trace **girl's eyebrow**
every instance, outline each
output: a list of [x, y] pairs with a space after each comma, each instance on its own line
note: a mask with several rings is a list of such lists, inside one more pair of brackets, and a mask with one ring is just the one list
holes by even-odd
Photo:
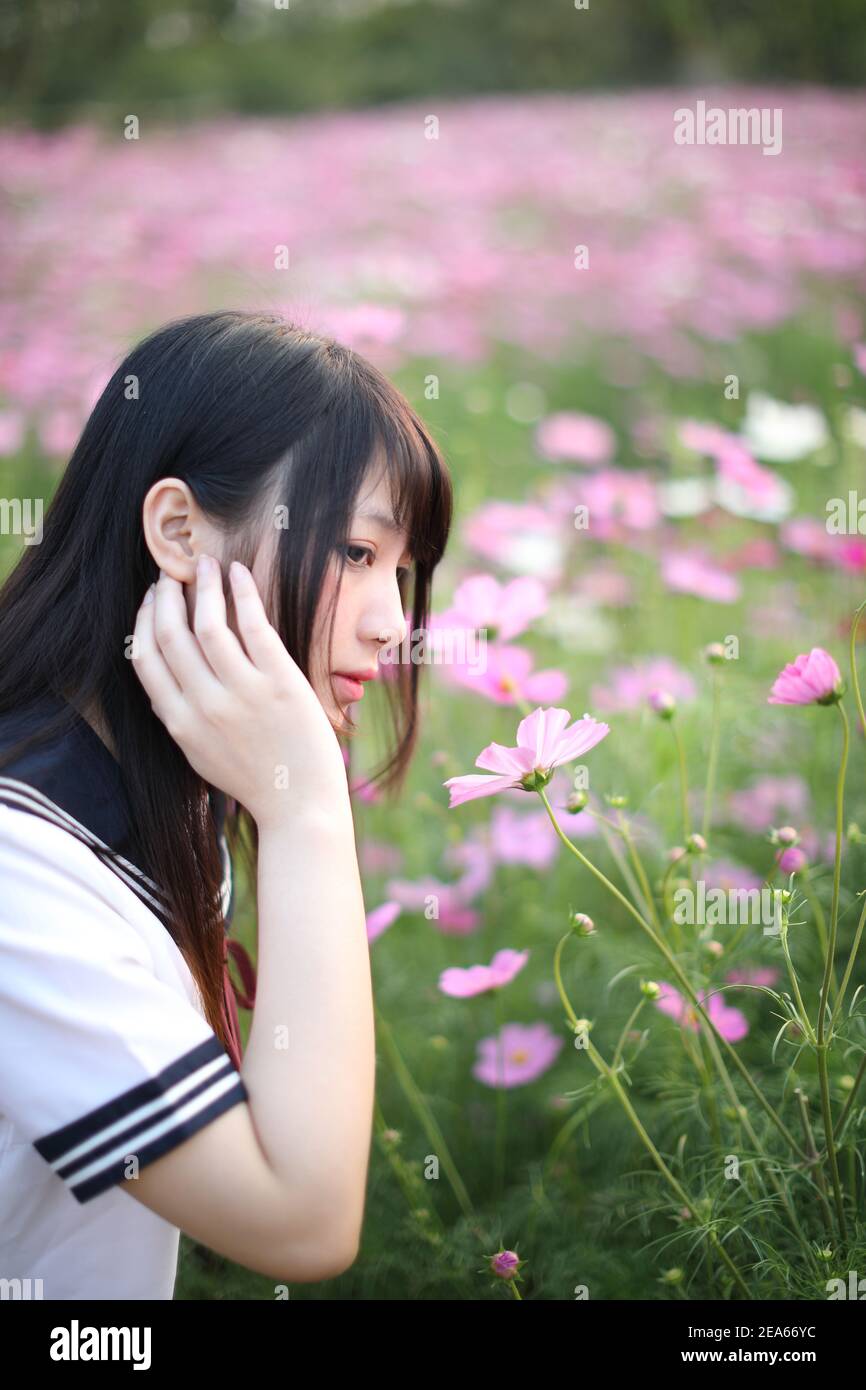
[[399, 535], [404, 535], [405, 533], [394, 517], [383, 512], [374, 509], [357, 511], [355, 520], [372, 520], [393, 533]]

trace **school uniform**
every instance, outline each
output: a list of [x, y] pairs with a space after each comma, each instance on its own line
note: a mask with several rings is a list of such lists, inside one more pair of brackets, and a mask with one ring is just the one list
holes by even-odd
[[[234, 992], [225, 964], [224, 1009], [232, 1038], [228, 1053], [207, 1021], [197, 984], [167, 928], [166, 898], [155, 874], [145, 872], [119, 765], [88, 723], [76, 713], [70, 732], [32, 746], [0, 772], [0, 1279], [32, 1282], [3, 1287], [47, 1299], [172, 1299], [176, 1274], [180, 1230], [131, 1197], [125, 1188], [138, 1172], [249, 1096], [239, 1072], [241, 1051]], [[0, 716], [0, 749], [5, 749], [67, 704], [48, 695], [27, 709]], [[234, 910], [231, 862], [223, 829], [226, 805], [221, 793], [210, 800], [223, 860], [222, 906], [228, 932]], [[251, 969], [239, 947], [246, 981]], [[112, 863], [106, 849], [117, 851], [121, 863]]]

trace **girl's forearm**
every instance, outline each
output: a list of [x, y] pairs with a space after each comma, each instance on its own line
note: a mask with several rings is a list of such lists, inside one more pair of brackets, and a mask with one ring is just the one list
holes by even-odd
[[299, 1191], [309, 1194], [311, 1224], [319, 1211], [331, 1235], [336, 1230], [348, 1245], [360, 1238], [371, 1137], [375, 1071], [375, 1040], [369, 949], [348, 790], [325, 808], [315, 806], [288, 812], [284, 823], [260, 828], [258, 851], [258, 961], [256, 1002], [242, 1071], [260, 1144], [273, 1170], [295, 1197]]

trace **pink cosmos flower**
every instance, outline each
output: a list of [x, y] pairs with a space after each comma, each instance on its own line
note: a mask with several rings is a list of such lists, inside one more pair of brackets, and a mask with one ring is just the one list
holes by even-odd
[[484, 504], [465, 521], [464, 534], [467, 544], [480, 554], [512, 571], [522, 574], [534, 575], [545, 581], [556, 582], [562, 569], [564, 554], [560, 521], [540, 504], [492, 501]]
[[400, 913], [401, 909], [400, 904], [394, 901], [387, 901], [366, 915], [366, 922], [368, 942], [373, 942], [389, 927]]
[[592, 540], [611, 540], [632, 531], [649, 531], [659, 523], [661, 513], [655, 480], [646, 471], [605, 468], [593, 473], [560, 481], [546, 491], [551, 511], [575, 529], [575, 507], [581, 505], [587, 508], [588, 528], [585, 533]]
[[486, 629], [488, 641], [506, 642], [525, 631], [534, 619], [544, 614], [548, 606], [547, 590], [540, 580], [531, 576], [522, 576], [503, 584], [487, 573], [468, 577], [457, 586], [451, 607], [444, 613], [437, 616], [437, 624], [472, 630]]
[[697, 688], [693, 679], [687, 672], [665, 657], [652, 657], [613, 669], [608, 677], [609, 685], [594, 685], [591, 690], [591, 700], [602, 712], [609, 713], [621, 712], [642, 708], [652, 689], [665, 688], [680, 702], [696, 699]]
[[[698, 991], [698, 997], [721, 1036], [730, 1042], [736, 1042], [746, 1036], [749, 1030], [748, 1022], [741, 1011], [726, 1004], [718, 992], [714, 993], [707, 999], [706, 992]], [[697, 1011], [675, 987], [666, 982], [659, 982], [662, 990], [659, 998], [655, 1000], [656, 1007], [682, 1025], [698, 1032], [701, 1017]]]
[[692, 594], [713, 602], [731, 603], [737, 600], [741, 592], [741, 585], [735, 576], [720, 568], [700, 549], [694, 548], [687, 551], [671, 552], [663, 556], [661, 564], [662, 578], [667, 587], [673, 591]]
[[529, 957], [529, 950], [519, 951], [506, 948], [496, 952], [489, 965], [478, 964], [467, 968], [451, 967], [442, 971], [439, 980], [439, 990], [452, 997], [467, 998], [492, 990], [501, 988], [512, 980], [524, 967]]
[[813, 703], [824, 704], [834, 703], [841, 692], [841, 674], [832, 656], [822, 648], [815, 647], [807, 654], [799, 654], [794, 663], [787, 665], [774, 682], [768, 703], [805, 705]]
[[549, 416], [538, 425], [536, 433], [536, 447], [541, 455], [552, 460], [573, 460], [583, 464], [594, 465], [605, 463], [612, 458], [616, 445], [615, 435], [610, 426], [603, 421], [591, 416], [574, 412], [564, 411]]
[[565, 673], [553, 668], [533, 673], [534, 658], [529, 651], [520, 647], [491, 644], [484, 651], [485, 661], [476, 665], [460, 662], [438, 668], [454, 684], [472, 691], [498, 704], [513, 705], [518, 699], [553, 704], [564, 697], [568, 687], [568, 678]]
[[526, 781], [547, 783], [554, 767], [574, 760], [600, 742], [609, 732], [609, 726], [596, 720], [587, 714], [567, 728], [571, 717], [567, 709], [555, 708], [538, 708], [518, 724], [516, 747], [509, 748], [493, 742], [479, 754], [475, 765], [497, 775], [490, 776], [468, 775], [448, 779], [444, 784], [449, 790], [451, 808], [470, 800], [496, 793], [510, 787], [526, 787]]
[[476, 1062], [472, 1071], [473, 1076], [483, 1084], [493, 1087], [512, 1088], [535, 1080], [552, 1066], [564, 1045], [564, 1040], [553, 1033], [545, 1022], [532, 1025], [513, 1023], [504, 1025], [499, 1034], [479, 1040]]

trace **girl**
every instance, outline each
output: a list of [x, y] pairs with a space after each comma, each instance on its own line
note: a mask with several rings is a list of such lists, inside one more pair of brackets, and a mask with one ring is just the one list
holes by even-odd
[[[171, 322], [140, 343], [119, 366], [94, 407], [45, 518], [42, 544], [27, 548], [0, 593], [0, 1273], [53, 1299], [172, 1298], [180, 1229], [228, 1258], [283, 1282], [320, 1280], [345, 1270], [356, 1257], [362, 1225], [372, 1117], [375, 1054], [369, 955], [342, 736], [357, 729], [351, 716], [384, 646], [404, 641], [409, 603], [413, 632], [428, 622], [432, 575], [445, 549], [453, 504], [448, 471], [433, 440], [397, 388], [357, 353], [272, 315], [221, 311]], [[226, 954], [232, 903], [230, 845], [248, 852], [257, 888], [258, 978], [248, 1044], [242, 1058]], [[401, 785], [417, 736], [418, 665], [390, 664], [382, 692], [391, 715], [393, 747], [372, 777], [385, 790]]]

